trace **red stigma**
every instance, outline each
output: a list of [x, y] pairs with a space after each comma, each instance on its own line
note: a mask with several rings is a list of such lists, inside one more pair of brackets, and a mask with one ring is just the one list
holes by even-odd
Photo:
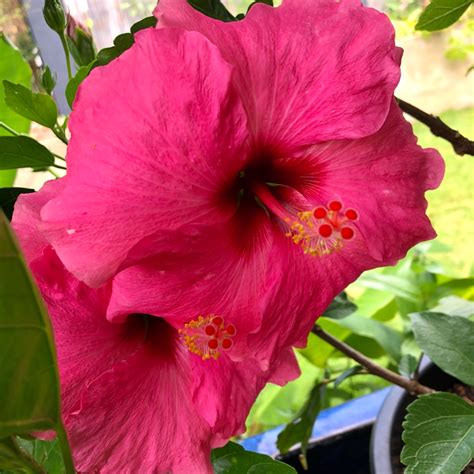
[[226, 338], [222, 340], [222, 348], [225, 349], [230, 349], [232, 347], [233, 343], [234, 342], [230, 339]]
[[331, 236], [333, 231], [331, 226], [327, 224], [324, 224], [319, 227], [319, 233], [322, 237], [327, 238]]
[[206, 326], [205, 331], [206, 335], [211, 336], [215, 334], [216, 332], [216, 328], [214, 327], [215, 326], [210, 325]]
[[222, 325], [223, 321], [223, 320], [224, 319], [219, 316], [212, 318], [212, 323], [217, 326], [218, 326]]
[[347, 218], [350, 220], [356, 220], [358, 217], [358, 213], [353, 209], [348, 209], [345, 214], [346, 218]]
[[342, 203], [339, 201], [333, 201], [329, 203], [329, 207], [332, 211], [336, 211], [336, 212], [341, 210], [342, 208]]
[[314, 210], [314, 217], [317, 219], [321, 219], [325, 218], [327, 214], [327, 210], [326, 209], [322, 207], [319, 207]]
[[212, 339], [208, 341], [208, 345], [209, 349], [210, 349], [214, 350], [218, 348], [218, 340], [216, 339]]
[[229, 324], [226, 329], [226, 332], [230, 335], [232, 336], [236, 334], [236, 329], [234, 325], [230, 324]]
[[354, 235], [354, 231], [352, 228], [348, 227], [343, 227], [341, 230], [341, 235], [343, 239], [347, 240], [351, 239]]

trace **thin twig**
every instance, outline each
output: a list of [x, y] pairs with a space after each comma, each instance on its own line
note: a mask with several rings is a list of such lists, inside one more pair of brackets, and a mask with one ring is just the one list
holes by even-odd
[[322, 329], [320, 326], [316, 325], [311, 332], [344, 354], [354, 360], [367, 369], [370, 374], [378, 376], [388, 381], [405, 389], [411, 394], [426, 394], [433, 393], [434, 390], [421, 384], [415, 380], [411, 380], [400, 375], [375, 363], [374, 362], [343, 342], [337, 339]]
[[474, 155], [474, 142], [465, 137], [460, 133], [450, 127], [438, 117], [425, 112], [409, 103], [397, 98], [398, 103], [402, 111], [406, 113], [424, 124], [428, 127], [433, 135], [440, 137], [451, 143], [455, 152], [460, 155], [468, 154], [469, 155]]

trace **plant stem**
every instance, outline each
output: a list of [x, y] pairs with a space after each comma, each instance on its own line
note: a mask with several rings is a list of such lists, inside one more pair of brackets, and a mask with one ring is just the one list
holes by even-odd
[[65, 161], [67, 160], [63, 157], [55, 153], [51, 152], [53, 155], [55, 157], [63, 161]]
[[54, 165], [50, 165], [52, 166], [59, 169], [66, 170], [67, 168], [63, 166], [56, 164], [52, 164]]
[[312, 331], [315, 335], [329, 344], [367, 369], [370, 374], [378, 376], [390, 382], [403, 388], [413, 395], [417, 394], [417, 395], [433, 393], [434, 390], [421, 384], [415, 380], [411, 380], [400, 375], [375, 363], [374, 362], [343, 342], [337, 339], [325, 331], [319, 326], [316, 324]]
[[62, 454], [66, 474], [75, 474], [74, 464], [73, 461], [69, 445], [67, 434], [61, 421], [56, 428], [56, 432], [57, 434], [60, 447]]
[[20, 134], [3, 122], [0, 121], [0, 127], [4, 129], [10, 133], [15, 136], [19, 136]]
[[55, 178], [60, 178], [60, 175], [55, 172], [55, 171], [50, 168], [48, 168], [47, 171], [52, 174]]
[[71, 80], [72, 76], [69, 47], [68, 46], [64, 32], [63, 33], [59, 35], [63, 48], [63, 49], [65, 53], [67, 70], [68, 75], [68, 79]]
[[64, 132], [60, 127], [60, 126], [56, 124], [52, 129], [51, 129], [58, 139], [62, 141], [64, 144], [68, 144], [68, 141]]
[[401, 110], [419, 121], [429, 127], [430, 130], [433, 135], [440, 137], [451, 143], [455, 152], [460, 155], [468, 154], [469, 155], [474, 155], [474, 142], [465, 137], [457, 131], [451, 128], [438, 117], [425, 112], [409, 103], [406, 102], [401, 99], [396, 98], [401, 109]]

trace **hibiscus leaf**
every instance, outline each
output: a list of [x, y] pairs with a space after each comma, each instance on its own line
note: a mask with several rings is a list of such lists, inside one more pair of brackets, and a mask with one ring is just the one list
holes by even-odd
[[[0, 83], [5, 79], [27, 86], [31, 86], [32, 73], [27, 61], [23, 57], [20, 51], [15, 48], [1, 32], [0, 35]], [[28, 133], [30, 126], [30, 120], [20, 116], [5, 105], [4, 94], [3, 84], [0, 85], [0, 121], [20, 133]], [[0, 187], [9, 186], [13, 184], [16, 174], [15, 170], [0, 171]], [[10, 135], [10, 133], [0, 126], [0, 136], [5, 135]]]
[[19, 195], [21, 194], [34, 192], [33, 189], [17, 187], [5, 187], [0, 189], [0, 207], [3, 211], [9, 220], [11, 220], [13, 212], [14, 205]]
[[474, 456], [474, 406], [455, 395], [447, 393], [435, 393], [428, 395], [422, 396], [409, 405], [407, 409], [408, 413], [403, 424], [404, 431], [402, 437], [405, 444], [401, 454], [401, 462], [407, 466], [405, 474], [431, 474], [435, 472], [446, 474], [459, 474]]
[[275, 460], [269, 456], [244, 450], [242, 446], [232, 442], [228, 442], [224, 447], [212, 450], [212, 462], [215, 474], [295, 474], [296, 472], [291, 466]]
[[474, 322], [460, 316], [450, 316], [442, 313], [428, 312], [411, 314], [413, 331], [417, 342], [420, 347], [431, 359], [437, 365], [446, 372], [469, 385], [474, 385]]
[[0, 439], [0, 469], [5, 470], [8, 472], [22, 472], [43, 473], [45, 472], [30, 455], [30, 454], [19, 446], [16, 439], [13, 437], [8, 437]]
[[400, 359], [401, 355], [402, 335], [398, 332], [384, 324], [369, 318], [356, 314], [352, 314], [344, 318], [334, 321], [339, 325], [351, 331], [355, 334], [373, 339], [382, 347], [384, 351], [396, 361]]
[[30, 89], [19, 84], [15, 84], [7, 80], [3, 80], [5, 96], [5, 102], [7, 106], [19, 115], [28, 119], [36, 122], [49, 128], [53, 128], [56, 123], [58, 111], [55, 102], [49, 95], [42, 93], [33, 93]]
[[66, 472], [70, 473], [74, 472], [66, 435], [61, 421], [59, 381], [51, 326], [42, 300], [20, 252], [8, 222], [0, 211], [0, 361], [0, 439], [17, 434], [27, 434], [31, 432], [54, 429], [58, 435], [66, 464]]
[[324, 316], [329, 318], [336, 319], [340, 319], [345, 317], [353, 313], [357, 310], [357, 306], [348, 299], [347, 294], [344, 292], [335, 297], [335, 298], [324, 312]]
[[235, 17], [231, 14], [221, 2], [220, 0], [188, 0], [189, 4], [196, 9], [207, 16], [223, 21], [229, 22], [230, 21], [235, 21]]
[[358, 374], [363, 373], [365, 372], [365, 368], [359, 365], [355, 365], [345, 371], [334, 380], [334, 386], [335, 388], [341, 384], [342, 382], [351, 377]]
[[79, 68], [76, 73], [69, 81], [66, 87], [65, 93], [69, 106], [72, 108], [75, 97], [79, 86], [82, 82], [88, 75], [94, 63]]
[[149, 16], [142, 19], [131, 26], [130, 31], [133, 35], [139, 31], [150, 27], [155, 27], [157, 23], [157, 18], [153, 16]]
[[414, 355], [410, 354], [403, 354], [400, 359], [398, 370], [400, 374], [411, 379], [418, 366], [418, 360]]
[[47, 167], [54, 164], [54, 157], [48, 149], [30, 137], [24, 136], [13, 136], [9, 137], [0, 137], [0, 170], [30, 167]]
[[[89, 65], [84, 67], [89, 68], [84, 76], [85, 77], [78, 76], [80, 69], [76, 75], [78, 77], [75, 86], [75, 91], [82, 80], [89, 74], [90, 70], [98, 66], [102, 66], [107, 64], [118, 57], [127, 50], [134, 44], [134, 34], [144, 29], [156, 26], [157, 21], [155, 17], [147, 17], [132, 25], [130, 29], [130, 33], [124, 33], [117, 36], [114, 40], [114, 46], [102, 49], [97, 53], [97, 57], [95, 61]], [[68, 103], [70, 99], [68, 96]], [[70, 104], [72, 104], [72, 99]]]
[[455, 23], [463, 14], [473, 2], [470, 0], [432, 0], [421, 15], [415, 27], [416, 30], [435, 31], [443, 29]]
[[277, 442], [277, 446], [281, 453], [285, 453], [296, 444], [301, 444], [302, 461], [304, 466], [306, 466], [306, 455], [309, 439], [311, 435], [314, 423], [320, 411], [323, 407], [326, 390], [326, 383], [317, 383], [311, 391], [305, 404], [297, 417], [292, 422], [288, 424], [278, 436]]

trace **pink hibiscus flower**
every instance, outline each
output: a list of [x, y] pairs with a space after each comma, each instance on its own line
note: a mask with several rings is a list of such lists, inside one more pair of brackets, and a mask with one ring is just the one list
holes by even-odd
[[399, 77], [400, 50], [395, 47], [393, 29], [385, 15], [362, 6], [358, 0], [286, 0], [278, 9], [256, 3], [243, 21], [224, 23], [205, 17], [182, 0], [161, 0], [156, 10], [160, 29], [144, 31], [136, 35], [136, 44], [108, 66], [93, 70], [80, 88], [70, 120], [71, 138], [67, 157], [69, 170], [63, 190], [41, 208], [42, 231], [68, 270], [90, 286], [99, 287], [117, 272], [107, 313], [110, 320], [122, 321], [131, 313], [146, 313], [181, 321], [189, 350], [201, 355], [207, 351], [206, 343], [224, 350], [224, 341], [208, 342], [205, 327], [216, 314], [237, 330], [227, 355], [236, 361], [253, 354], [266, 371], [282, 347], [303, 346], [311, 326], [335, 295], [367, 269], [396, 263], [416, 243], [436, 236], [426, 214], [425, 190], [439, 186], [444, 166], [437, 151], [421, 149], [392, 96]]
[[[268, 380], [287, 380], [291, 375], [292, 353], [284, 349], [272, 369], [264, 372], [250, 359], [234, 362], [224, 353], [232, 344], [235, 328], [216, 315], [205, 325], [206, 345], [202, 345], [202, 335], [189, 324], [187, 330], [179, 320], [129, 313], [120, 324], [109, 322], [105, 316], [111, 290], [109, 283], [98, 289], [91, 289], [68, 272], [39, 232], [39, 212], [42, 206], [64, 188], [64, 180], [47, 183], [40, 192], [21, 196], [16, 206], [13, 224], [48, 308], [54, 330], [62, 392], [62, 414], [69, 436], [77, 471], [88, 473], [152, 473], [201, 474], [213, 472], [210, 462], [210, 448], [221, 446], [233, 435], [242, 432], [247, 414], [257, 395]], [[188, 350], [192, 345], [206, 348], [206, 353], [199, 356]], [[218, 350], [210, 341], [218, 341], [223, 353], [219, 357]]]

